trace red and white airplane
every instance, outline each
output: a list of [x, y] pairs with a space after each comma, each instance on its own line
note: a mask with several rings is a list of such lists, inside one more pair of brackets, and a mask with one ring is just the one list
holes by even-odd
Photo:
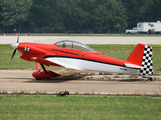
[[[60, 76], [60, 75], [54, 72], [45, 69], [44, 65], [51, 65], [56, 66], [73, 69], [81, 70], [98, 71], [107, 72], [118, 73], [134, 75], [152, 75], [153, 73], [152, 56], [152, 48], [146, 45], [142, 44], [139, 43], [132, 52], [126, 60], [122, 60], [103, 55], [102, 55], [86, 45], [76, 41], [70, 40], [62, 40], [55, 43], [51, 45], [51, 44], [29, 43], [27, 42], [19, 43], [19, 38], [18, 36], [17, 43], [14, 43], [10, 45], [15, 49], [11, 58], [12, 59], [15, 54], [16, 50], [17, 50], [23, 55], [19, 58], [21, 58], [28, 61], [32, 61], [36, 62], [37, 70], [32, 74], [35, 79], [43, 79], [55, 77]], [[40, 71], [40, 64], [43, 70], [44, 71]]]

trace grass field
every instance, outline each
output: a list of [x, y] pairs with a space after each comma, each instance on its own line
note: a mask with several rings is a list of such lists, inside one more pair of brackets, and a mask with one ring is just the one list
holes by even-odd
[[0, 119], [5, 120], [65, 120], [63, 119], [70, 120], [79, 120], [77, 119], [84, 120], [106, 120], [104, 119], [113, 120], [161, 120], [161, 99], [149, 97], [130, 97], [108, 96], [110, 97], [104, 96], [70, 96], [66, 97], [48, 96], [43, 96], [37, 95], [33, 96], [17, 95], [2, 95], [4, 96], [0, 96]]
[[[10, 60], [14, 49], [9, 45], [0, 45], [0, 69], [36, 69], [36, 66], [34, 62], [30, 62], [20, 59], [21, 54], [17, 51], [12, 61]], [[92, 48], [100, 53], [104, 55], [106, 55], [120, 59], [125, 60], [130, 54], [135, 47], [137, 45], [88, 45]], [[156, 71], [160, 71], [161, 69], [161, 45], [151, 45], [149, 46], [153, 47], [153, 62], [154, 70]], [[48, 69], [55, 69], [57, 70], [62, 68], [55, 67], [51, 66], [53, 67], [49, 67]]]

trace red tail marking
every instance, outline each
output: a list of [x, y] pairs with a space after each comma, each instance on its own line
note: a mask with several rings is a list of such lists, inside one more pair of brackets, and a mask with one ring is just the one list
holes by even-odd
[[135, 64], [141, 66], [142, 62], [142, 59], [144, 51], [145, 45], [143, 44], [139, 44], [141, 43], [137, 44], [137, 46], [135, 48], [126, 60], [127, 61], [133, 64]]

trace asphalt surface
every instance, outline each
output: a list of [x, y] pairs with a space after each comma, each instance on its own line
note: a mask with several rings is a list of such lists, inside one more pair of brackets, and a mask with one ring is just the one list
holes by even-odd
[[118, 79], [112, 80], [100, 81], [94, 78], [90, 80], [83, 80], [77, 79], [81, 77], [62, 76], [56, 79], [40, 80], [35, 80], [32, 76], [32, 72], [34, 71], [28, 70], [0, 70], [0, 92], [3, 93], [44, 93], [53, 94], [58, 93], [61, 91], [67, 90], [68, 91], [72, 94], [78, 93], [79, 94], [106, 94], [106, 95], [110, 94], [114, 94], [129, 95], [127, 94], [134, 95], [161, 95], [161, 81], [151, 81], [145, 80], [147, 81], [141, 80], [139, 79], [134, 81], [130, 81], [130, 77], [129, 79], [121, 78], [120, 80]]
[[[61, 91], [66, 90], [70, 92], [70, 94], [76, 94], [74, 93], [85, 94], [110, 94], [119, 94], [123, 95], [126, 94], [145, 95], [143, 94], [150, 95], [154, 95], [158, 94], [161, 95], [161, 82], [160, 75], [159, 75], [157, 80], [153, 81], [143, 80], [137, 79], [133, 81], [130, 81], [130, 78], [124, 78], [124, 77], [113, 80], [100, 81], [103, 79], [97, 79], [103, 76], [100, 76], [94, 77], [95, 76], [90, 76], [91, 79], [80, 80], [78, 76], [71, 77], [67, 76], [61, 76], [61, 78], [57, 79], [43, 80], [39, 81], [35, 80], [32, 76], [33, 71], [23, 70], [0, 70], [0, 93], [34, 93], [38, 92], [41, 93], [57, 93]], [[30, 36], [24, 37], [26, 36], [20, 36], [20, 42], [30, 42], [43, 43], [52, 44], [60, 40], [68, 39], [69, 40], [75, 40], [81, 42], [85, 44], [135, 44], [139, 43], [148, 44], [156, 44], [161, 45], [161, 37], [77, 37], [65, 36], [39, 37], [35, 36], [31, 37]], [[16, 36], [0, 36], [0, 44], [9, 44], [14, 43], [18, 40]]]
[[[75, 40], [81, 42], [85, 44], [136, 44], [140, 43], [145, 44], [157, 44], [161, 45], [161, 37], [87, 37], [67, 36], [47, 36], [43, 37], [37, 36], [20, 36], [19, 42], [30, 42], [41, 43], [52, 44], [60, 40]], [[15, 43], [17, 40], [17, 36], [0, 36], [0, 44], [8, 44]]]

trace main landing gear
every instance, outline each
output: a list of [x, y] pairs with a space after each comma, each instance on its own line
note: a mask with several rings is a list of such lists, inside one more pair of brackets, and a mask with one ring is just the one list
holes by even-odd
[[[49, 70], [46, 70], [43, 64], [42, 64], [37, 63], [36, 61], [36, 63], [37, 71], [33, 72], [32, 75], [36, 80], [46, 79], [54, 77], [56, 77], [60, 76], [60, 75], [56, 73]], [[43, 70], [42, 72], [40, 69], [40, 65], [41, 65], [41, 66]]]

